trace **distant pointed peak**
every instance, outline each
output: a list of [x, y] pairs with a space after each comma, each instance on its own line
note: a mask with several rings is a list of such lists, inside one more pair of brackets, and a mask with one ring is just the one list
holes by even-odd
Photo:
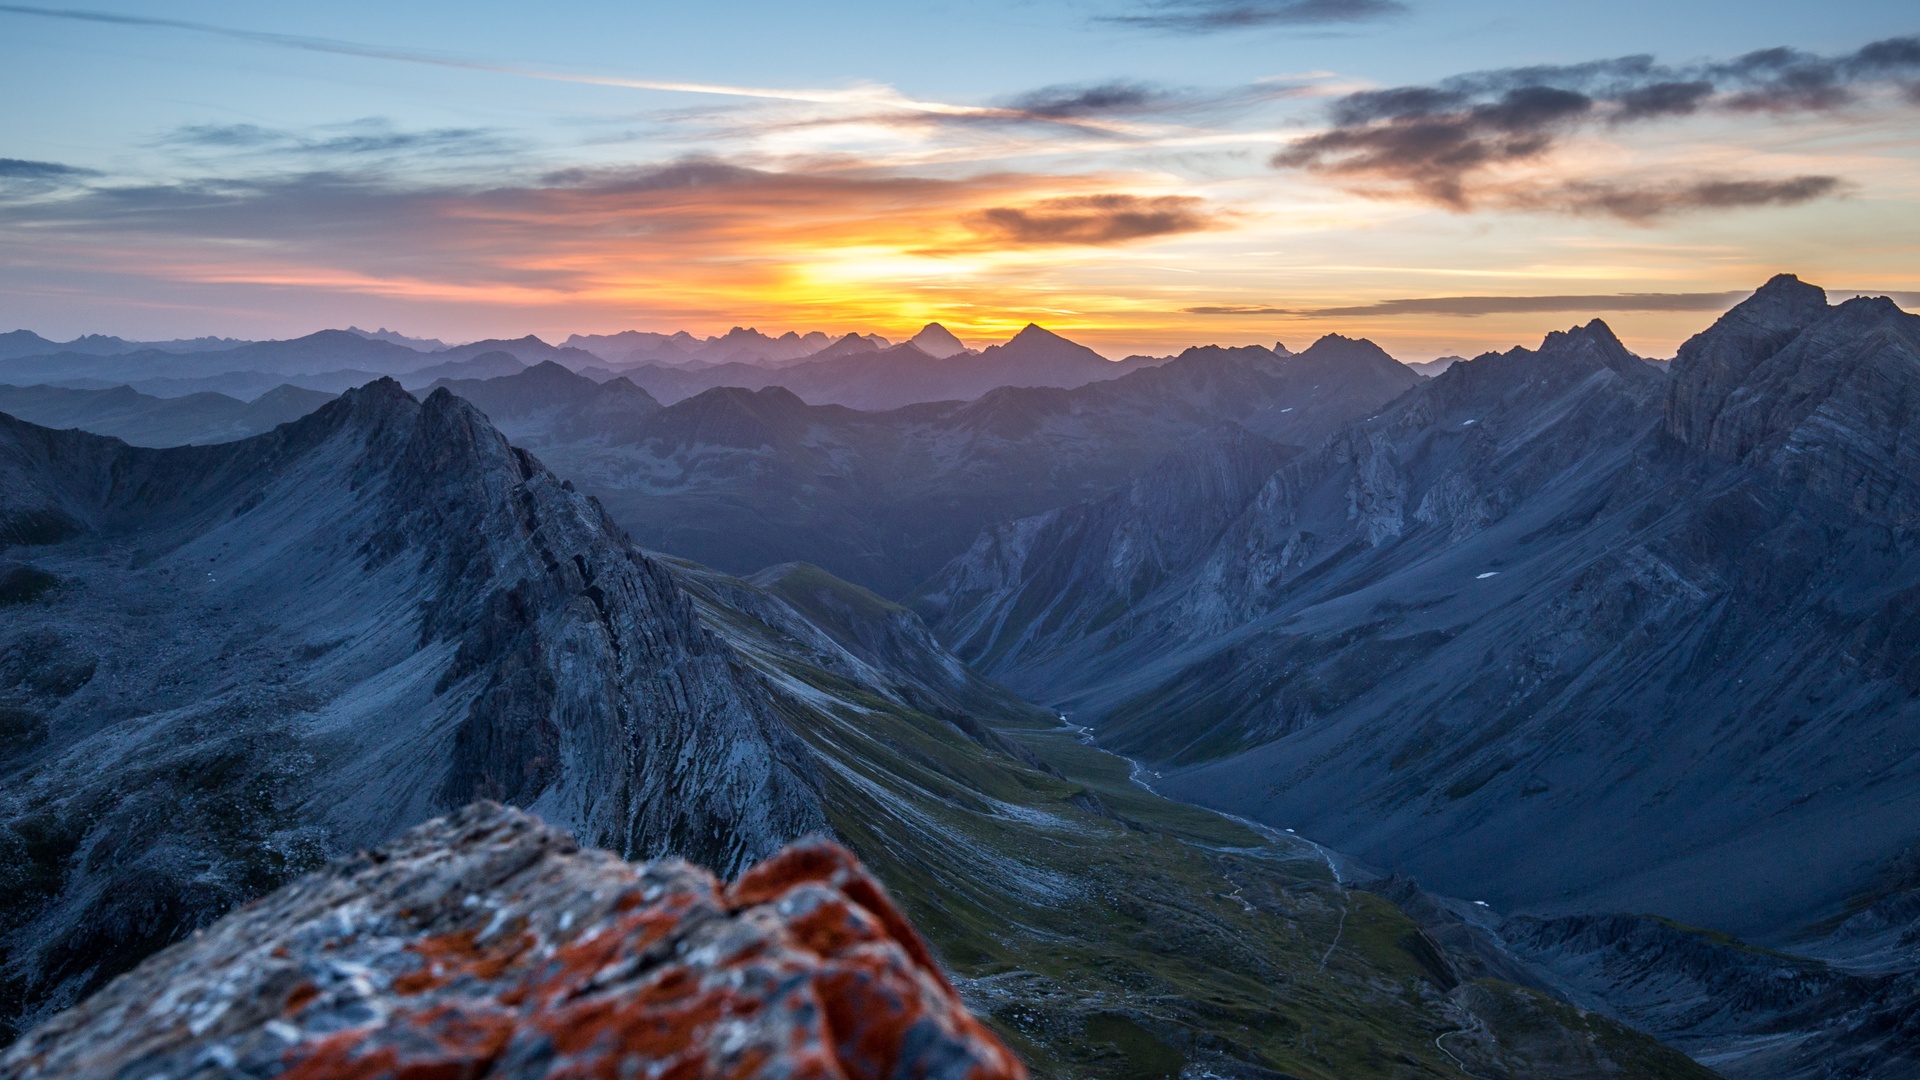
[[1390, 355], [1376, 343], [1367, 338], [1350, 338], [1337, 333], [1329, 333], [1316, 340], [1304, 351], [1295, 355], [1303, 357], [1331, 354], [1347, 356], [1362, 355], [1392, 359]]
[[955, 355], [967, 351], [964, 343], [938, 322], [929, 322], [906, 343], [931, 357], [940, 358]]

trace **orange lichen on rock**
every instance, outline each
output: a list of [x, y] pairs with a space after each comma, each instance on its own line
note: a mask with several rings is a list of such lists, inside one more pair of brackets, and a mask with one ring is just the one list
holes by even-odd
[[[152, 959], [124, 980], [164, 983], [165, 971], [231, 988], [238, 965], [278, 965], [278, 970], [237, 972], [279, 987], [271, 1009], [253, 1009], [241, 990], [229, 1000], [180, 1004], [177, 1029], [119, 1041], [128, 1054], [75, 1055], [30, 1037], [6, 1056], [24, 1078], [79, 1075], [91, 1070], [147, 1076], [198, 1060], [253, 1074], [320, 1080], [475, 1078], [619, 1078], [763, 1080], [1025, 1080], [1021, 1062], [964, 1008], [912, 926], [850, 853], [826, 841], [803, 841], [756, 866], [728, 888], [698, 868], [673, 860], [636, 867], [573, 846], [529, 816], [478, 804], [408, 835], [372, 859], [337, 865], [219, 923], [200, 940]], [[49, 1026], [84, 1040], [88, 1017], [62, 1024], [122, 988], [118, 983]], [[131, 1022], [109, 1001], [93, 1015]]]

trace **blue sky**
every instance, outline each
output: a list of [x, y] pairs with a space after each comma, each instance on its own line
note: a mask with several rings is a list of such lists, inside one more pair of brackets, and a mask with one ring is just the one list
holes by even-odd
[[[1200, 339], [1244, 340], [1361, 331], [1411, 355], [1509, 344], [1569, 320], [1558, 311], [1424, 313], [1393, 302], [1468, 297], [1718, 295], [1790, 268], [1838, 289], [1919, 290], [1918, 70], [1851, 63], [1842, 104], [1744, 106], [1729, 63], [1756, 50], [1789, 46], [1810, 61], [1853, 58], [1863, 46], [1920, 33], [1911, 4], [1484, 3], [1372, 0], [1088, 1], [1079, 3], [881, 4], [132, 4], [0, 9], [7, 61], [1, 68], [0, 159], [16, 162], [0, 200], [0, 322], [53, 334], [287, 334], [352, 320], [448, 337], [647, 328], [719, 332], [738, 320], [895, 331], [934, 317], [983, 338], [1035, 317], [1116, 350]], [[1500, 142], [1499, 161], [1439, 180], [1349, 142], [1308, 144], [1318, 134], [1379, 136], [1408, 117], [1382, 114], [1342, 129], [1337, 109], [1369, 89], [1442, 86], [1464, 73], [1587, 63], [1649, 53], [1679, 81], [1716, 78], [1707, 108], [1626, 124], [1617, 92], [1575, 86], [1601, 109], [1543, 123], [1547, 149]], [[1657, 352], [1702, 320], [1705, 300], [1630, 301], [1607, 318]], [[1497, 106], [1506, 83], [1458, 109]]]

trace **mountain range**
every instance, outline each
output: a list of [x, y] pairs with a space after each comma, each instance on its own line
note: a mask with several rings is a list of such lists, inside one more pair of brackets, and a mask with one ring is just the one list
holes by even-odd
[[[216, 446], [149, 449], [0, 418], [0, 542], [4, 546], [0, 770], [0, 1006], [16, 1032], [78, 1000], [144, 956], [303, 872], [478, 796], [509, 801], [630, 857], [695, 856], [729, 873], [805, 833], [828, 830], [850, 843], [913, 915], [967, 1000], [1044, 1076], [1374, 1076], [1459, 1062], [1506, 1071], [1556, 1061], [1563, 1076], [1707, 1076], [1683, 1056], [1604, 1018], [1512, 984], [1466, 981], [1399, 908], [1342, 880], [1317, 847], [1161, 799], [1131, 782], [1126, 764], [959, 663], [912, 612], [806, 564], [784, 564], [746, 579], [633, 550], [594, 503], [499, 436], [474, 407], [442, 389], [419, 401], [385, 380], [360, 388], [273, 432]], [[270, 930], [272, 902], [243, 916]], [[1473, 1037], [1435, 1043], [1469, 1023]]]
[[1419, 379], [1371, 344], [1335, 336], [1297, 355], [1280, 356], [1261, 348], [1196, 348], [1167, 363], [1070, 389], [1002, 386], [973, 401], [920, 404], [880, 412], [808, 404], [786, 388], [717, 388], [663, 407], [625, 378], [598, 385], [552, 364], [500, 379], [442, 383], [481, 407], [505, 431], [597, 497], [640, 544], [742, 574], [779, 562], [807, 561], [887, 595], [901, 595], [962, 551], [980, 529], [1002, 518], [1102, 495], [1189, 439], [1221, 425], [1248, 432], [1283, 456], [1375, 411]]
[[959, 343], [935, 323], [910, 342], [887, 348], [852, 334], [800, 360], [773, 368], [739, 361], [692, 368], [672, 368], [654, 364], [628, 368], [622, 373], [668, 404], [723, 385], [753, 390], [779, 385], [811, 404], [837, 404], [864, 410], [883, 410], [918, 402], [974, 399], [999, 386], [1072, 388], [1122, 375], [1146, 364], [1141, 360], [1116, 362], [1031, 323], [1003, 345], [992, 345], [977, 353], [951, 348]]
[[137, 446], [159, 447], [224, 442], [260, 434], [312, 412], [336, 395], [283, 384], [248, 402], [209, 391], [175, 397], [159, 397], [141, 393], [126, 385], [94, 391], [42, 385], [26, 387], [0, 386], [0, 412], [44, 427], [75, 428], [122, 439]]
[[[1415, 877], [1432, 890], [1546, 918], [1647, 911], [1856, 970], [1863, 943], [1832, 938], [1833, 928], [1873, 905], [1920, 903], [1900, 868], [1920, 839], [1920, 763], [1911, 607], [1920, 569], [1910, 533], [1916, 496], [1912, 402], [1920, 401], [1920, 320], [1880, 298], [1829, 306], [1819, 289], [1782, 275], [1682, 347], [1668, 374], [1630, 354], [1598, 320], [1525, 348], [1461, 362], [1258, 481], [1246, 447], [1223, 441], [1106, 501], [994, 527], [913, 598], [944, 639], [982, 671], [1091, 725], [1104, 744], [1145, 762], [1156, 789], [1298, 832]], [[1858, 924], [1866, 939], [1907, 941], [1873, 970], [1920, 969], [1918, 909]]]
[[[1881, 298], [1830, 305], [1820, 289], [1781, 275], [1659, 364], [1631, 354], [1599, 320], [1422, 375], [1365, 341], [1330, 335], [1305, 350], [1201, 347], [1070, 387], [1002, 385], [972, 398], [864, 410], [810, 401], [781, 385], [654, 394], [647, 372], [701, 376], [701, 361], [625, 375], [511, 341], [416, 357], [405, 383], [377, 379], [261, 435], [159, 450], [0, 416], [0, 1005], [18, 1030], [77, 999], [144, 954], [331, 857], [479, 797], [508, 801], [630, 858], [685, 853], [730, 872], [806, 831], [829, 831], [855, 849], [923, 930], [968, 1004], [1046, 1077], [1879, 1077], [1920, 1073], [1920, 858], [1915, 603], [1920, 320]], [[232, 438], [249, 404], [37, 387], [5, 392], [59, 423]], [[796, 384], [836, 365], [934, 363], [926, 350], [843, 335], [780, 367]], [[1082, 363], [1042, 331], [1021, 347]], [[936, 374], [988, 359], [954, 351]]]
[[385, 331], [328, 330], [286, 341], [246, 342], [224, 339], [144, 344], [96, 335], [56, 344], [24, 330], [0, 336], [0, 382], [22, 387], [46, 383], [69, 389], [111, 389], [124, 385], [156, 397], [216, 392], [249, 400], [283, 383], [331, 394], [389, 375], [416, 389], [441, 378], [482, 378], [510, 374], [531, 365], [552, 361], [601, 382], [624, 375], [668, 403], [713, 387], [785, 385], [810, 402], [879, 410], [922, 401], [970, 400], [1001, 385], [1072, 387], [1121, 374], [1151, 361], [1139, 357], [1116, 363], [1034, 325], [1007, 342], [975, 353], [937, 323], [927, 325], [909, 342], [896, 347], [877, 335], [788, 334], [776, 339], [739, 327], [720, 339], [632, 332], [609, 336], [573, 337], [557, 348], [533, 336], [446, 346]]

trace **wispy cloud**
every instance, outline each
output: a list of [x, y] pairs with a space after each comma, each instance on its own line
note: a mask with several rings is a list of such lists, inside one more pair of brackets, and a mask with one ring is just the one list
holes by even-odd
[[1418, 199], [1461, 212], [1481, 206], [1609, 214], [1641, 221], [1672, 210], [1791, 204], [1833, 193], [1842, 185], [1836, 176], [1773, 178], [1710, 176], [1644, 181], [1594, 179], [1537, 191], [1502, 181], [1503, 169], [1540, 162], [1577, 132], [1642, 124], [1700, 113], [1827, 113], [1854, 105], [1875, 87], [1894, 87], [1908, 101], [1920, 99], [1920, 37], [1882, 40], [1843, 56], [1823, 57], [1790, 49], [1766, 49], [1723, 62], [1671, 68], [1643, 55], [1572, 65], [1516, 68], [1461, 75], [1432, 85], [1362, 91], [1339, 99], [1329, 110], [1330, 127], [1282, 147], [1271, 159], [1275, 168], [1304, 170], [1352, 182], [1370, 193]]
[[929, 112], [967, 112], [973, 107], [910, 99], [889, 87], [868, 84], [842, 88], [782, 88], [652, 79], [553, 70], [453, 55], [312, 36], [257, 31], [202, 22], [74, 8], [61, 8], [0, 3], [0, 13], [107, 25], [172, 30], [227, 38], [259, 45], [412, 64], [489, 73], [547, 81], [653, 91], [821, 104], [870, 105], [883, 104]]
[[97, 171], [58, 163], [7, 158], [0, 158], [0, 179], [53, 180], [75, 180], [100, 175]]
[[1301, 318], [1329, 318], [1419, 316], [1436, 315], [1462, 317], [1522, 313], [1599, 312], [1684, 312], [1725, 310], [1748, 294], [1739, 291], [1729, 292], [1519, 296], [1462, 296], [1392, 299], [1363, 305], [1311, 308], [1256, 305], [1220, 305], [1188, 307], [1184, 312], [1199, 315], [1265, 315]]
[[94, 170], [53, 162], [6, 158], [0, 158], [0, 198], [11, 199], [35, 197], [67, 188], [102, 175]]
[[1150, 237], [1200, 231], [1217, 226], [1219, 219], [1200, 198], [1185, 196], [1142, 197], [1126, 194], [1102, 194], [1048, 199], [1024, 206], [987, 208], [969, 216], [966, 223], [992, 241], [1022, 245], [1106, 245]]
[[1504, 204], [1511, 207], [1610, 216], [1642, 223], [1673, 212], [1796, 205], [1835, 194], [1844, 186], [1840, 178], [1828, 175], [1804, 175], [1777, 179], [1707, 179], [1659, 183], [1592, 180], [1567, 182], [1553, 187], [1516, 189], [1503, 195]]
[[1408, 8], [1396, 0], [1148, 0], [1130, 13], [1102, 16], [1100, 21], [1174, 33], [1206, 33], [1283, 26], [1319, 26], [1370, 21], [1404, 13]]
[[368, 118], [341, 124], [328, 125], [305, 132], [269, 128], [253, 124], [195, 124], [178, 127], [158, 140], [161, 145], [309, 157], [335, 155], [354, 157], [424, 153], [435, 155], [499, 155], [511, 149], [512, 143], [498, 133], [485, 128], [450, 128], [404, 131], [382, 118]]

